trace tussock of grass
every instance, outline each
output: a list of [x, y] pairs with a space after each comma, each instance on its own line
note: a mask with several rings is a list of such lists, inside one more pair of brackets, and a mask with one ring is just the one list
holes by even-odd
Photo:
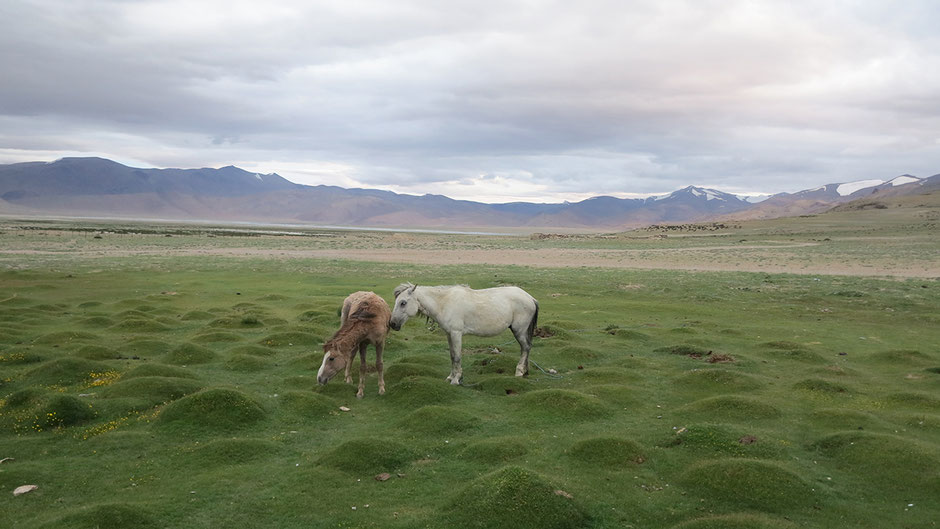
[[110, 348], [98, 345], [87, 345], [80, 348], [75, 354], [80, 357], [93, 360], [103, 360], [116, 359], [122, 356], [118, 352]]
[[46, 428], [68, 427], [82, 424], [95, 418], [97, 414], [91, 404], [76, 397], [71, 395], [54, 395], [43, 405], [40, 412], [41, 422]]
[[170, 327], [154, 320], [139, 318], [129, 318], [121, 321], [109, 328], [114, 331], [152, 333], [169, 331]]
[[772, 419], [779, 417], [781, 413], [778, 408], [770, 404], [751, 398], [736, 396], [720, 396], [698, 400], [676, 410], [680, 414], [693, 416], [699, 419], [712, 420], [742, 421]]
[[530, 390], [536, 386], [527, 378], [505, 375], [493, 375], [478, 379], [472, 386], [473, 389], [491, 394], [505, 396], [513, 396]]
[[932, 357], [917, 350], [900, 349], [902, 350], [890, 350], [872, 354], [869, 358], [874, 361], [893, 364], [920, 365], [933, 361]]
[[595, 384], [624, 383], [635, 381], [639, 378], [634, 372], [623, 368], [615, 367], [597, 367], [580, 370], [574, 373], [579, 378], [588, 383]]
[[26, 379], [33, 384], [49, 386], [69, 386], [79, 384], [88, 380], [92, 373], [99, 373], [108, 371], [108, 366], [102, 363], [80, 358], [68, 357], [49, 361], [43, 363], [26, 374]]
[[258, 345], [251, 344], [247, 344], [234, 347], [228, 350], [229, 353], [234, 354], [240, 354], [264, 357], [272, 356], [276, 354], [275, 350]]
[[246, 373], [259, 371], [269, 367], [269, 363], [266, 359], [256, 356], [241, 354], [236, 354], [229, 357], [224, 364], [226, 368], [233, 371]]
[[915, 408], [934, 411], [940, 410], [940, 399], [933, 395], [927, 393], [917, 392], [899, 392], [888, 395], [887, 399], [893, 404], [910, 408]]
[[201, 321], [210, 320], [216, 317], [211, 313], [206, 311], [200, 310], [194, 310], [186, 313], [181, 316], [181, 320], [186, 321]]
[[194, 379], [198, 378], [196, 375], [185, 369], [161, 364], [150, 364], [149, 363], [135, 367], [122, 375], [122, 380], [126, 380], [138, 377], [168, 377]]
[[794, 389], [830, 394], [848, 393], [849, 389], [846, 386], [821, 379], [815, 378], [811, 378], [802, 380], [793, 385]]
[[217, 357], [216, 353], [207, 348], [190, 343], [183, 343], [172, 350], [163, 358], [163, 362], [170, 364], [181, 365], [191, 365], [208, 363], [212, 361]]
[[816, 497], [811, 486], [791, 470], [781, 465], [758, 460], [742, 459], [731, 459], [727, 460], [705, 461], [693, 465], [679, 477], [680, 484], [706, 500], [703, 506], [708, 507], [715, 504], [743, 510], [754, 509], [767, 512], [788, 513], [795, 508], [804, 508], [812, 506]]
[[280, 446], [270, 441], [258, 439], [220, 439], [201, 445], [191, 452], [185, 455], [187, 464], [204, 465], [232, 465], [246, 463], [260, 460], [277, 455], [280, 451]]
[[385, 367], [384, 377], [387, 384], [396, 383], [407, 377], [418, 376], [433, 378], [438, 378], [442, 380], [446, 377], [449, 372], [446, 367], [435, 368], [428, 365], [398, 361]]
[[529, 414], [541, 416], [551, 415], [561, 420], [585, 420], [597, 418], [607, 413], [607, 407], [597, 398], [577, 391], [558, 389], [546, 389], [525, 393], [519, 398], [523, 408]]
[[815, 411], [810, 414], [810, 418], [823, 426], [835, 429], [849, 429], [868, 428], [882, 426], [883, 422], [870, 413], [854, 410], [827, 408], [823, 408]]
[[597, 397], [603, 401], [622, 407], [627, 406], [632, 406], [636, 401], [636, 391], [630, 387], [620, 384], [600, 384], [602, 385], [591, 386], [584, 389], [584, 393]]
[[708, 354], [709, 350], [694, 345], [684, 344], [661, 347], [654, 349], [654, 352], [669, 353], [671, 354], [682, 355], [693, 357], [701, 357]]
[[161, 355], [166, 353], [173, 347], [172, 343], [166, 341], [156, 340], [148, 338], [142, 338], [129, 341], [122, 348], [126, 357], [130, 354], [147, 357]]
[[248, 427], [265, 418], [266, 414], [262, 408], [244, 393], [229, 389], [214, 388], [184, 397], [168, 405], [158, 417], [157, 424], [165, 429], [213, 432], [229, 432]]
[[114, 321], [110, 318], [103, 316], [94, 316], [85, 318], [78, 321], [78, 324], [83, 327], [93, 327], [102, 328], [109, 327], [114, 325]]
[[762, 388], [764, 384], [752, 376], [723, 369], [696, 369], [685, 373], [675, 379], [675, 383], [682, 389], [692, 391], [710, 390], [733, 391], [750, 391]]
[[430, 405], [417, 409], [398, 423], [398, 427], [412, 433], [440, 435], [464, 432], [478, 426], [481, 422], [479, 418], [469, 413], [454, 408], [435, 405]]
[[685, 427], [683, 431], [674, 431], [669, 438], [663, 441], [660, 446], [665, 448], [687, 450], [697, 453], [711, 455], [760, 458], [771, 458], [779, 456], [779, 443], [769, 438], [765, 438], [763, 433], [755, 434], [753, 429], [745, 427], [735, 427], [723, 424], [709, 424], [691, 424]]
[[644, 333], [637, 331], [626, 329], [613, 329], [606, 332], [619, 338], [632, 341], [645, 342], [649, 341], [651, 337]]
[[81, 507], [74, 510], [58, 519], [52, 526], [73, 529], [132, 528], [146, 529], [161, 527], [147, 508], [137, 504], [127, 503], [111, 503]]
[[225, 332], [211, 332], [207, 333], [201, 334], [193, 336], [191, 340], [196, 343], [210, 343], [233, 342], [237, 342], [242, 341], [243, 337], [235, 333]]
[[673, 527], [673, 529], [794, 529], [798, 526], [782, 518], [772, 518], [768, 516], [748, 513], [743, 513], [739, 514], [731, 514], [698, 518], [681, 523]]
[[105, 398], [112, 398], [129, 397], [141, 400], [147, 407], [176, 400], [186, 395], [202, 389], [203, 385], [188, 378], [173, 378], [161, 376], [140, 376], [121, 380], [97, 391], [99, 396]]
[[468, 445], [458, 454], [460, 458], [481, 463], [492, 465], [500, 465], [520, 457], [528, 453], [528, 449], [527, 445], [518, 439], [510, 438], [491, 438], [475, 442]]
[[386, 399], [391, 403], [415, 407], [452, 402], [466, 396], [466, 389], [454, 386], [442, 379], [419, 376], [404, 377], [400, 382], [389, 387], [386, 394]]
[[507, 374], [514, 375], [518, 361], [518, 357], [514, 358], [507, 354], [484, 354], [474, 359], [469, 368], [465, 367], [465, 371], [471, 371], [478, 374]]
[[761, 345], [764, 349], [766, 354], [775, 360], [791, 360], [808, 363], [822, 363], [826, 361], [823, 357], [800, 344], [786, 341], [775, 341], [773, 342], [767, 342]]
[[313, 419], [321, 418], [337, 411], [338, 407], [337, 403], [332, 399], [323, 395], [305, 391], [290, 390], [281, 395], [279, 398], [281, 408], [298, 417]]
[[517, 529], [572, 529], [590, 526], [590, 518], [578, 501], [557, 493], [559, 489], [544, 477], [516, 466], [509, 466], [478, 478], [456, 494], [445, 508], [446, 518], [449, 526], [458, 528], [499, 529], [510, 527]]
[[37, 352], [27, 349], [14, 348], [6, 351], [0, 352], [0, 366], [9, 366], [31, 364], [42, 362], [45, 358]]
[[46, 334], [34, 340], [34, 344], [63, 345], [78, 342], [97, 342], [101, 341], [101, 337], [97, 334], [80, 331], [61, 331], [52, 333]]
[[417, 457], [416, 452], [408, 446], [386, 438], [361, 438], [344, 442], [322, 455], [318, 460], [318, 464], [357, 474], [374, 474], [384, 472], [392, 472], [402, 468]]
[[936, 498], [940, 493], [940, 458], [934, 450], [899, 436], [858, 431], [841, 432], [824, 437], [812, 445], [836, 467], [849, 472], [854, 476], [879, 485], [878, 490], [883, 497], [902, 498]]
[[309, 333], [295, 331], [293, 332], [286, 332], [271, 334], [262, 339], [258, 342], [262, 345], [273, 347], [302, 346], [313, 346], [320, 345], [324, 341], [322, 338]]
[[612, 470], [618, 470], [626, 466], [644, 463], [647, 457], [644, 450], [640, 444], [631, 439], [612, 437], [595, 437], [581, 440], [573, 444], [567, 452], [570, 457], [582, 462], [598, 466], [602, 466]]

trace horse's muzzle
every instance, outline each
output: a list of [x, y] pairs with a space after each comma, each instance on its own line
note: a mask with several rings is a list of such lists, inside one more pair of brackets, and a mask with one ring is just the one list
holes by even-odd
[[389, 325], [390, 328], [396, 331], [398, 331], [401, 329], [401, 325], [393, 322], [390, 322]]

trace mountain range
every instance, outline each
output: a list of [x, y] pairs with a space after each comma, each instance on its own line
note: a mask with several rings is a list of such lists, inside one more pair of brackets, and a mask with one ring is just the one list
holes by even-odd
[[439, 195], [405, 195], [373, 189], [348, 189], [332, 186], [308, 186], [293, 183], [276, 174], [256, 174], [231, 166], [215, 169], [141, 169], [100, 158], [65, 158], [52, 162], [34, 162], [0, 165], [0, 215], [119, 217], [146, 219], [235, 221], [369, 227], [476, 228], [522, 228], [623, 229], [659, 223], [679, 223], [721, 219], [767, 218], [816, 213], [858, 198], [880, 193], [911, 194], [934, 189], [940, 184], [940, 174], [926, 179], [904, 175], [886, 181], [870, 180], [828, 185], [791, 194], [780, 193], [756, 204], [735, 195], [692, 185], [665, 195], [643, 199], [620, 199], [603, 195], [574, 203], [552, 204], [524, 203], [489, 204], [452, 199]]

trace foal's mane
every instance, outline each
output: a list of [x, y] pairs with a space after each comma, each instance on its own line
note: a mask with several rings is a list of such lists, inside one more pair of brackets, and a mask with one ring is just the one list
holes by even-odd
[[367, 301], [359, 305], [356, 311], [349, 315], [345, 322], [323, 346], [323, 351], [336, 350], [344, 354], [348, 355], [350, 351], [354, 352], [355, 348], [361, 341], [365, 330], [370, 326], [375, 325], [376, 315]]

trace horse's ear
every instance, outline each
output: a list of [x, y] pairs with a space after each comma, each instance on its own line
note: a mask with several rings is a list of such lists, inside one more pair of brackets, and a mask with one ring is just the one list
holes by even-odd
[[412, 285], [408, 292], [411, 294], [413, 294], [417, 286], [416, 284], [414, 285]]

